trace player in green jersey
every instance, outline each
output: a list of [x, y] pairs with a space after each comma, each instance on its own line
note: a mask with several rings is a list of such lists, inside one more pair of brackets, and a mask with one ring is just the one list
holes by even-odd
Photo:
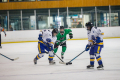
[[72, 30], [70, 29], [64, 29], [64, 26], [60, 26], [60, 30], [58, 34], [57, 35], [57, 40], [54, 46], [55, 50], [54, 48], [54, 53], [56, 53], [58, 49], [59, 44], [61, 46], [62, 46], [61, 58], [64, 59], [64, 54], [66, 50], [66, 38], [68, 33], [71, 40], [73, 37]]

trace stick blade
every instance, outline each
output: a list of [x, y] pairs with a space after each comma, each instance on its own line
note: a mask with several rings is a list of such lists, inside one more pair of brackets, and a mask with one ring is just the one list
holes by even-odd
[[59, 61], [60, 64], [67, 64], [65, 62]]
[[18, 60], [20, 58], [18, 57], [13, 60]]

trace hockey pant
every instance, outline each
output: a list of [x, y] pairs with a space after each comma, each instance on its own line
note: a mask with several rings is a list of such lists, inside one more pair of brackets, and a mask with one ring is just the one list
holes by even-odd
[[[61, 55], [65, 55], [64, 54], [66, 50], [66, 42], [65, 42], [59, 46], [62, 46], [62, 50]], [[54, 49], [54, 53], [56, 53], [58, 49], [58, 47]], [[55, 44], [56, 46], [56, 43]]]
[[94, 65], [94, 61], [96, 56], [96, 60], [97, 60], [99, 65], [102, 65], [103, 64], [102, 61], [100, 54], [101, 50], [102, 50], [102, 46], [94, 45], [96, 46], [91, 47], [89, 54], [90, 54], [90, 65]]
[[[41, 58], [45, 56], [44, 55], [46, 52], [47, 51], [49, 55], [49, 60], [52, 61], [53, 59], [54, 53], [52, 52], [53, 48], [53, 46], [49, 47], [49, 45], [45, 45], [42, 41], [39, 41], [38, 45], [38, 49], [39, 53], [36, 57], [36, 61], [37, 60]], [[51, 49], [50, 50], [50, 48], [51, 48]], [[45, 50], [46, 50], [46, 51], [45, 52]]]

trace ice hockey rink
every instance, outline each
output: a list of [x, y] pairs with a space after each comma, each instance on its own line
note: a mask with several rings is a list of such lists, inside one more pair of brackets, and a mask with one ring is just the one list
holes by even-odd
[[[53, 59], [56, 61], [56, 65], [49, 65], [48, 60], [48, 54], [45, 54], [45, 55], [42, 59], [38, 60], [38, 64], [36, 65], [35, 66], [33, 62], [34, 56], [35, 58], [38, 53], [37, 44], [37, 42], [25, 43], [20, 43], [6, 44], [2, 44], [2, 49], [0, 49], [0, 53], [1, 53], [11, 58], [14, 58], [19, 57], [19, 59], [15, 61], [11, 61], [2, 56], [0, 56], [0, 80], [120, 80], [120, 38], [116, 38], [112, 39], [104, 39], [104, 48], [102, 49], [101, 56], [103, 61], [104, 69], [105, 70], [97, 70], [96, 68], [98, 65], [96, 60], [94, 69], [86, 69], [86, 66], [89, 65], [89, 52], [85, 52], [72, 62], [73, 63], [72, 65], [68, 65], [60, 64], [59, 63], [60, 60], [56, 57]], [[64, 61], [67, 62], [73, 58], [77, 55], [84, 50], [87, 43], [87, 40], [68, 40], [67, 43], [67, 48]], [[61, 47], [59, 47], [57, 54], [59, 56], [61, 56]]]

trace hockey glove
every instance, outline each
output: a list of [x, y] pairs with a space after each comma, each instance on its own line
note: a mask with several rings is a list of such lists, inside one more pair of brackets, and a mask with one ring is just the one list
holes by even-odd
[[90, 47], [90, 45], [86, 45], [85, 51], [88, 51]]
[[41, 41], [42, 41], [42, 34], [39, 34], [38, 40]]
[[73, 34], [71, 32], [69, 35], [70, 39], [74, 38], [73, 37]]
[[101, 39], [100, 41], [100, 37], [96, 37], [96, 38], [95, 42], [98, 43], [100, 43]]
[[55, 42], [54, 48], [58, 48], [59, 44], [59, 42]]
[[51, 39], [49, 38], [46, 39], [47, 43], [51, 43]]
[[100, 43], [101, 39], [100, 41], [100, 37], [96, 37], [94, 41], [93, 39], [93, 45], [97, 45], [95, 44]]

